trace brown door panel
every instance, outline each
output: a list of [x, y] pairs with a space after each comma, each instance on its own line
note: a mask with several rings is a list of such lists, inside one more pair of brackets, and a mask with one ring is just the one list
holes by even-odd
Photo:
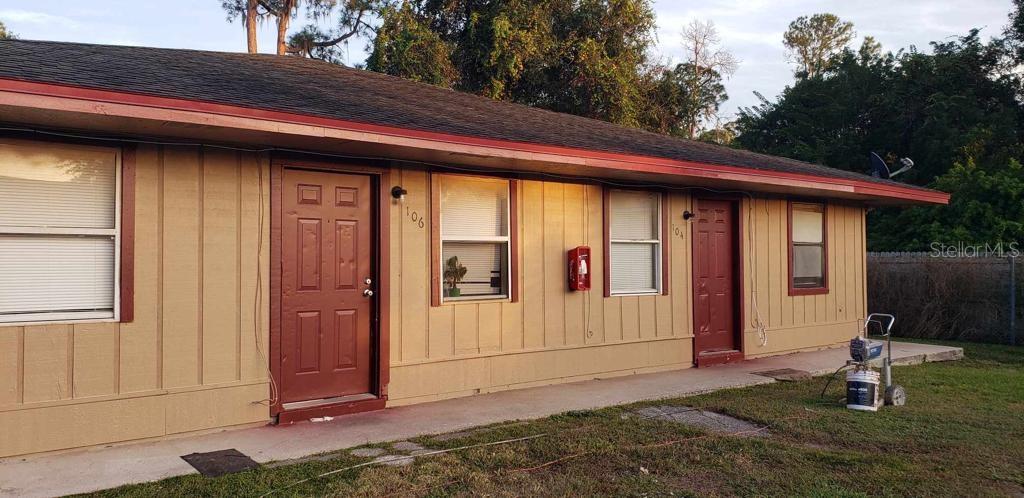
[[735, 275], [735, 218], [732, 201], [698, 199], [697, 204], [697, 215], [693, 226], [694, 290], [694, 309], [695, 353], [737, 350], [734, 298], [736, 288]]
[[373, 298], [363, 293], [375, 283], [372, 256], [373, 238], [372, 185], [368, 176], [285, 169], [283, 174], [282, 203], [281, 348], [281, 396], [284, 403], [372, 392], [371, 317], [374, 311]]

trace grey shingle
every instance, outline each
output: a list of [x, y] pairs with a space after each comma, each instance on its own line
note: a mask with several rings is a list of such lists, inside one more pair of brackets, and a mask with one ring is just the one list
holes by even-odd
[[[485, 138], [630, 154], [702, 163], [891, 184], [896, 182], [780, 157], [766, 155], [642, 131], [596, 120], [498, 101], [381, 74], [298, 57], [270, 55], [21, 40], [1, 40], [0, 45], [0, 78], [50, 83], [200, 101], [367, 123]], [[900, 183], [904, 187], [929, 190]]]

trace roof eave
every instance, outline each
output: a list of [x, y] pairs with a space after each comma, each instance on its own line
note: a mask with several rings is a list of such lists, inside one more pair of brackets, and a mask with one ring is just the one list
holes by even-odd
[[699, 163], [654, 157], [485, 138], [379, 125], [307, 115], [206, 102], [54, 84], [0, 78], [0, 104], [23, 107], [207, 126], [216, 126], [276, 133], [295, 134], [312, 137], [441, 150], [455, 154], [476, 155], [570, 165], [583, 168], [660, 175], [671, 177], [803, 189], [827, 196], [832, 192], [838, 197], [863, 197], [882, 204], [948, 204], [950, 195], [941, 192], [868, 181], [713, 164]]

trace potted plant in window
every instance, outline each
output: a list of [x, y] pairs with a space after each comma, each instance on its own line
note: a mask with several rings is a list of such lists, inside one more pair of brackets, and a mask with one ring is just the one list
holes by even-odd
[[457, 297], [461, 296], [461, 290], [456, 286], [462, 282], [468, 270], [465, 266], [460, 263], [457, 256], [452, 256], [446, 261], [446, 265], [444, 270], [443, 277], [447, 287], [446, 292], [446, 297]]

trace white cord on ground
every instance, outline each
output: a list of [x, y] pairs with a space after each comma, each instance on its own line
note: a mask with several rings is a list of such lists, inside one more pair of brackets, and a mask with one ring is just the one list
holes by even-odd
[[[292, 482], [286, 486], [269, 491], [258, 498], [264, 498], [275, 493], [286, 490], [309, 481], [341, 473], [350, 470], [388, 462], [393, 460], [389, 459], [385, 460], [379, 459], [362, 463], [322, 473], [318, 475]], [[421, 453], [414, 456], [397, 456], [396, 459], [401, 458], [414, 458], [434, 455], [469, 449], [505, 444], [535, 439], [546, 436], [546, 432], [534, 435], [517, 438], [479, 444], [462, 446], [443, 450], [439, 450]]]

